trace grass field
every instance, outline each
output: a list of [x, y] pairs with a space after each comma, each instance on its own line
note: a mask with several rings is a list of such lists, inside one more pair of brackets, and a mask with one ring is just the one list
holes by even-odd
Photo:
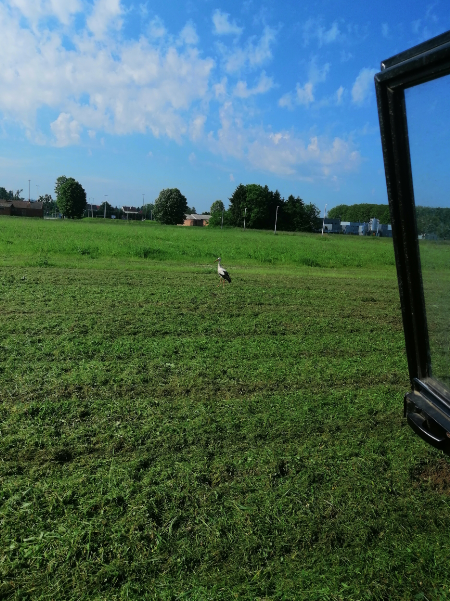
[[[0, 598], [44, 600], [332, 600], [449, 599], [450, 461], [412, 434], [402, 417], [402, 396], [409, 386], [391, 240], [339, 236], [277, 235], [266, 232], [161, 227], [151, 223], [113, 223], [96, 220], [54, 222], [0, 217], [0, 431]], [[220, 254], [233, 282], [221, 291], [213, 261]]]

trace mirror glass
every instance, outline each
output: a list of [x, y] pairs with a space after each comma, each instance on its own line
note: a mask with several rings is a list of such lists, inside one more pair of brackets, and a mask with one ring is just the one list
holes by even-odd
[[450, 75], [405, 90], [405, 95], [418, 233], [430, 348], [432, 377], [450, 390], [450, 180]]

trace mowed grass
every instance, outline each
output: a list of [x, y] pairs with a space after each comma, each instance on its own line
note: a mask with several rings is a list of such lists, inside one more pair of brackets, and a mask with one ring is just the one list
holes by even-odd
[[[136, 224], [48, 222], [0, 218], [2, 253], [0, 335], [0, 487], [0, 597], [7, 599], [102, 600], [359, 599], [450, 599], [448, 530], [450, 526], [450, 468], [448, 460], [413, 434], [402, 417], [402, 399], [409, 386], [391, 241], [348, 237], [271, 236], [264, 232], [221, 231]], [[151, 246], [156, 235], [167, 259], [134, 256], [125, 243]], [[219, 252], [231, 272], [232, 284], [221, 290], [211, 262]], [[97, 240], [97, 256], [66, 251], [74, 240], [87, 246]], [[351, 267], [333, 261], [330, 248], [353, 261]], [[105, 250], [124, 236], [120, 257]], [[321, 266], [310, 267], [293, 257], [312, 256]], [[252, 250], [276, 259], [272, 264], [249, 255]], [[46, 244], [38, 266], [35, 248]], [[277, 259], [277, 248], [284, 249], [284, 261]]]

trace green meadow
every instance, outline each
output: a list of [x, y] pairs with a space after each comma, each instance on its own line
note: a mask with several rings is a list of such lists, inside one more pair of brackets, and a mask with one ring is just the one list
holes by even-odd
[[[53, 221], [0, 217], [0, 599], [59, 600], [306, 600], [450, 600], [450, 462], [414, 435], [402, 417], [403, 396], [409, 387], [392, 240], [372, 238], [175, 227], [99, 220]], [[449, 246], [422, 245], [424, 261], [447, 270]], [[221, 290], [214, 261], [220, 255], [233, 281]]]

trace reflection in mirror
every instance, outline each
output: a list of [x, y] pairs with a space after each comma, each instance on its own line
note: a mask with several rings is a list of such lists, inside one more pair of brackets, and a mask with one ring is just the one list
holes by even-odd
[[417, 223], [431, 360], [432, 377], [450, 390], [450, 181], [450, 75], [406, 90], [405, 94]]

